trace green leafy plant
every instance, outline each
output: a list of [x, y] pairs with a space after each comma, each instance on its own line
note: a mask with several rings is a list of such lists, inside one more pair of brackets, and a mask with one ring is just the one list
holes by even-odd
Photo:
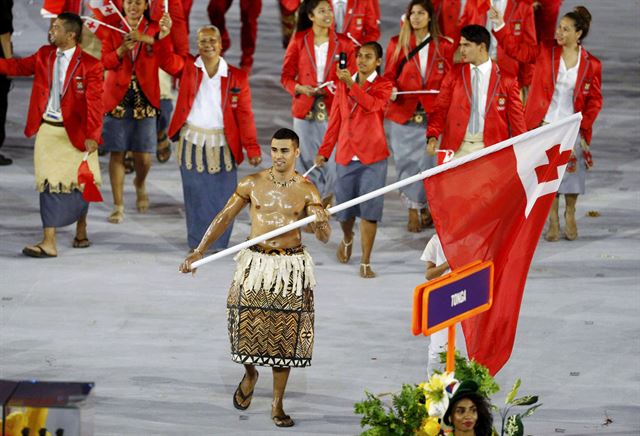
[[[501, 422], [501, 436], [524, 436], [524, 425], [522, 419], [532, 415], [542, 404], [536, 404], [538, 401], [538, 396], [534, 395], [528, 395], [516, 398], [519, 389], [521, 385], [521, 380], [517, 379], [512, 388], [505, 399], [505, 405], [507, 406], [500, 410]], [[509, 414], [514, 407], [530, 406], [521, 413]]]
[[[428, 416], [424, 406], [425, 398], [422, 389], [417, 385], [404, 384], [401, 391], [397, 394], [390, 393], [375, 395], [365, 391], [366, 399], [355, 404], [355, 413], [363, 415], [361, 427], [371, 427], [361, 434], [364, 436], [401, 436], [414, 433], [420, 426], [423, 420]], [[391, 397], [391, 404], [385, 404], [380, 397]]]
[[[436, 374], [428, 382], [417, 385], [404, 384], [399, 393], [385, 393], [377, 395], [365, 391], [366, 398], [354, 406], [355, 413], [361, 415], [361, 425], [365, 430], [361, 436], [401, 436], [408, 435], [429, 436], [437, 434], [441, 425], [439, 419], [443, 415], [429, 416], [429, 413], [442, 413], [448, 403], [444, 403], [440, 412], [433, 412], [429, 405], [440, 400], [444, 387], [453, 381], [474, 380], [478, 385], [480, 394], [488, 398], [499, 392], [500, 388], [486, 367], [473, 360], [469, 361], [456, 352], [455, 380], [451, 374]], [[518, 378], [504, 400], [506, 407], [500, 409], [492, 405], [492, 409], [501, 416], [501, 430], [499, 434], [494, 427], [494, 436], [524, 436], [523, 419], [533, 414], [541, 406], [536, 395], [528, 395], [516, 398], [521, 384]], [[520, 413], [512, 413], [515, 408], [530, 406]], [[446, 359], [446, 352], [440, 356], [443, 363]]]

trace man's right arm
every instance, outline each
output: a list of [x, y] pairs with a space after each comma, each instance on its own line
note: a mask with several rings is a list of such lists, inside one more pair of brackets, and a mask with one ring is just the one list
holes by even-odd
[[236, 189], [236, 190], [222, 210], [213, 220], [196, 249], [190, 254], [180, 266], [179, 270], [184, 273], [192, 272], [195, 273], [195, 269], [191, 270], [191, 264], [196, 261], [203, 258], [205, 253], [210, 245], [214, 243], [224, 232], [231, 223], [240, 212], [250, 201], [250, 193], [254, 184], [251, 175], [241, 180]]

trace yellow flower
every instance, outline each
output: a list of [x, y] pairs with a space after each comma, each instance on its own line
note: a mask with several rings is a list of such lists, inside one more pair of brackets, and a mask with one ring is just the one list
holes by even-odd
[[434, 417], [430, 417], [423, 419], [421, 426], [416, 432], [416, 436], [437, 436], [440, 430], [440, 425], [438, 419]]

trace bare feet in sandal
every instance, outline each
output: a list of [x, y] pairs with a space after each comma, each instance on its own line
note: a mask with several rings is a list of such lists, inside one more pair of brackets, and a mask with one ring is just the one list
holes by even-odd
[[146, 195], [146, 190], [144, 182], [140, 185], [138, 183], [136, 179], [134, 179], [134, 185], [136, 192], [136, 208], [139, 213], [146, 213], [149, 207], [149, 199], [147, 193]]
[[337, 250], [336, 254], [337, 258], [340, 263], [347, 263], [350, 259], [352, 253], [352, 249], [353, 239], [347, 242], [343, 239], [340, 243]]
[[114, 205], [113, 211], [112, 212], [108, 218], [108, 221], [111, 223], [117, 224], [121, 223], [124, 219], [124, 205]]
[[422, 227], [421, 223], [420, 216], [417, 209], [410, 208], [408, 211], [408, 217], [407, 230], [412, 233], [417, 233], [422, 231]]
[[362, 263], [364, 264], [360, 264], [360, 276], [363, 278], [375, 278], [376, 276], [375, 272], [372, 270], [370, 264], [366, 264]]

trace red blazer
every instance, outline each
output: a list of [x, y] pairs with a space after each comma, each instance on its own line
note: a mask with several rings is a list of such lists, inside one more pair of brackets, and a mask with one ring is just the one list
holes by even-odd
[[[534, 65], [533, 77], [525, 109], [525, 120], [528, 130], [538, 127], [542, 122], [551, 102], [554, 90], [562, 52], [562, 47], [555, 45], [551, 46], [543, 45], [529, 46], [518, 42], [505, 27], [499, 31], [494, 33], [507, 52], [522, 62], [527, 62]], [[574, 92], [574, 112], [582, 112], [583, 117], [580, 128], [582, 137], [590, 144], [592, 133], [592, 127], [603, 105], [603, 99], [601, 90], [602, 72], [601, 61], [582, 47], [577, 81]]]
[[[376, 7], [377, 0], [347, 0], [347, 6], [343, 24], [344, 32], [340, 33], [346, 36], [348, 33], [361, 44], [372, 41], [376, 41], [380, 38], [379, 17], [379, 7]], [[335, 21], [332, 28], [335, 30]], [[329, 1], [332, 8], [333, 2]]]
[[[150, 104], [159, 109], [160, 101], [160, 93], [158, 75], [158, 68], [168, 68], [167, 63], [170, 57], [166, 54], [171, 51], [171, 38], [167, 37], [161, 40], [156, 40], [153, 46], [141, 43], [134, 62], [130, 55], [136, 51], [131, 51], [119, 59], [116, 53], [117, 48], [122, 44], [124, 35], [112, 30], [102, 41], [102, 62], [107, 72], [104, 88], [103, 103], [105, 112], [110, 112], [122, 101], [128, 88], [134, 71], [143, 92]], [[155, 36], [158, 31], [158, 25], [154, 22], [149, 23], [145, 18], [139, 25], [139, 30], [148, 35]]]
[[[534, 45], [536, 44], [535, 22], [534, 18], [532, 0], [508, 0], [504, 15], [505, 27], [508, 27], [516, 38], [523, 43]], [[528, 84], [529, 82], [526, 77], [526, 72], [523, 65], [519, 65], [517, 60], [509, 56], [499, 44], [497, 48], [497, 60], [502, 72], [516, 76], [521, 84]], [[472, 24], [486, 25], [487, 18], [486, 14], [479, 14], [476, 1], [468, 0], [459, 22], [459, 28]]]
[[[61, 101], [61, 108], [65, 129], [72, 144], [81, 151], [85, 151], [84, 141], [91, 138], [99, 143], [101, 139], [103, 112], [102, 102], [103, 84], [103, 70], [101, 62], [83, 51], [77, 46], [67, 70]], [[31, 137], [38, 131], [48, 103], [53, 75], [53, 67], [56, 56], [56, 47], [52, 45], [42, 46], [34, 55], [20, 59], [0, 59], [0, 74], [12, 76], [34, 76], [28, 114], [24, 133], [27, 137]]]
[[[229, 65], [227, 77], [221, 77], [221, 96], [225, 137], [237, 164], [241, 163], [244, 159], [242, 149], [243, 147], [250, 158], [260, 156], [261, 151], [257, 141], [257, 137], [252, 108], [250, 87], [247, 73], [239, 69]], [[178, 133], [185, 123], [190, 112], [203, 77], [203, 71], [194, 64], [196, 58], [189, 54], [178, 68], [172, 68], [170, 74], [180, 78], [180, 84], [178, 97], [168, 131], [168, 136], [172, 137]]]
[[432, 3], [434, 7], [434, 15], [438, 22], [442, 34], [456, 40], [459, 38], [459, 31], [458, 22], [461, 10], [461, 4], [460, 0], [434, 0]]
[[[402, 50], [397, 59], [393, 62], [393, 56], [398, 43], [398, 36], [393, 36], [388, 44], [386, 55], [386, 65], [384, 77], [391, 81], [399, 91], [423, 90], [439, 90], [442, 81], [453, 64], [453, 44], [445, 38], [436, 38], [429, 43], [427, 66], [427, 79], [423, 80], [420, 68], [419, 53], [412, 57], [404, 66], [399, 76], [397, 76], [397, 67], [405, 56]], [[396, 100], [391, 102], [387, 110], [386, 117], [392, 121], [402, 124], [406, 123], [413, 114], [419, 102], [427, 112], [431, 112], [438, 94], [430, 94], [414, 95], [397, 95]], [[415, 37], [412, 33], [410, 44], [410, 50], [416, 47]]]
[[[287, 47], [282, 67], [281, 82], [286, 91], [293, 96], [292, 109], [293, 117], [303, 119], [313, 106], [314, 98], [295, 93], [295, 84], [318, 86], [315, 65], [314, 37], [312, 29], [301, 32], [296, 32]], [[353, 46], [349, 39], [330, 30], [329, 39], [328, 56], [325, 71], [325, 81], [333, 81], [337, 85], [338, 80], [336, 72], [336, 57], [341, 52], [347, 53], [348, 63], [347, 67], [351, 72], [355, 72], [355, 58]], [[328, 112], [332, 105], [333, 95], [327, 90], [325, 97]]]
[[383, 77], [377, 76], [373, 82], [367, 81], [362, 88], [356, 83], [350, 89], [340, 81], [337, 86], [336, 96], [333, 103], [332, 114], [323, 141], [318, 153], [328, 160], [337, 142], [336, 163], [347, 166], [355, 154], [364, 164], [371, 164], [386, 159], [389, 155], [384, 128], [384, 113], [389, 101], [393, 86], [391, 82]]
[[[442, 134], [441, 149], [458, 150], [465, 136], [470, 116], [470, 100], [472, 93], [471, 88], [470, 67], [467, 63], [455, 65], [444, 80], [441, 90], [436, 102], [436, 107], [429, 121], [427, 137], [437, 137]], [[485, 119], [483, 135], [483, 140], [486, 147], [520, 134], [526, 131], [522, 106], [519, 94], [519, 88], [517, 80], [514, 76], [502, 72], [496, 63], [492, 63], [492, 67], [485, 110]]]

